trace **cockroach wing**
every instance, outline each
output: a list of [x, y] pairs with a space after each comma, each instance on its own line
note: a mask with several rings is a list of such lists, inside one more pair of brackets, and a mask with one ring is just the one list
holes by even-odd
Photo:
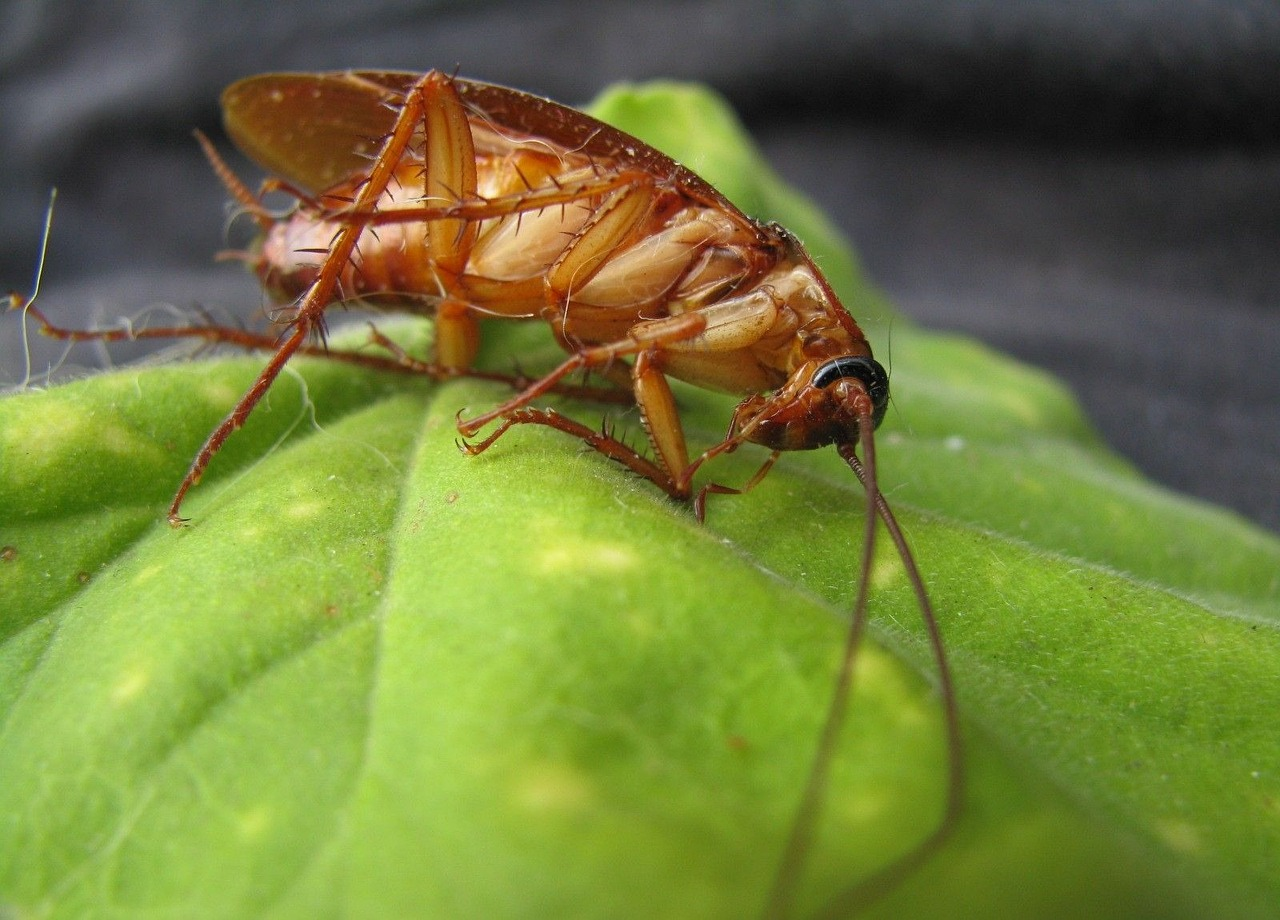
[[[395, 104], [420, 76], [414, 73], [389, 71], [266, 74], [243, 79], [223, 91], [222, 102], [226, 131], [239, 148], [265, 169], [314, 193], [322, 192], [368, 167], [396, 118]], [[454, 78], [454, 86], [473, 119], [483, 120], [512, 135], [543, 139], [592, 157], [603, 168], [628, 167], [642, 170], [658, 181], [678, 184], [684, 193], [747, 220], [717, 190], [661, 152], [630, 135], [585, 114], [542, 97], [493, 84]]]
[[387, 89], [351, 73], [333, 74], [285, 73], [256, 76], [239, 81], [225, 89], [221, 100], [226, 131], [238, 147], [266, 170], [311, 192], [325, 191], [360, 170], [369, 168], [370, 158], [377, 153], [381, 138], [392, 129], [396, 113], [387, 106]]

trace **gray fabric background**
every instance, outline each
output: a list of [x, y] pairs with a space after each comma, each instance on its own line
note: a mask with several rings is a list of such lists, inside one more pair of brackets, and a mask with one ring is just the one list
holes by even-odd
[[[1269, 2], [882, 2], [846, 3], [701, 0], [656, 2], [380, 3], [28, 2], [0, 2], [0, 286], [22, 289], [30, 283], [48, 189], [60, 190], [42, 305], [69, 323], [109, 319], [161, 303], [244, 313], [260, 303], [251, 278], [210, 258], [223, 244], [223, 194], [189, 137], [192, 127], [218, 134], [217, 93], [236, 77], [269, 70], [345, 68], [448, 69], [574, 102], [588, 99], [610, 81], [664, 76], [707, 81], [728, 95], [784, 176], [816, 196], [857, 244], [868, 272], [906, 312], [931, 326], [966, 331], [1059, 375], [1073, 387], [1108, 440], [1150, 475], [1181, 490], [1232, 506], [1275, 530], [1280, 527], [1280, 8]], [[18, 379], [22, 369], [16, 316], [0, 317], [0, 382]], [[124, 360], [132, 348], [77, 352], [79, 364]]]

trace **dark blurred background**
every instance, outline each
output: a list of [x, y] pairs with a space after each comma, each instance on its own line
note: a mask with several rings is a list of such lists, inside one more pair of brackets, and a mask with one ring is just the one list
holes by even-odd
[[[782, 174], [817, 198], [856, 243], [868, 273], [906, 313], [933, 327], [964, 331], [1057, 374], [1072, 386], [1107, 439], [1148, 474], [1176, 488], [1231, 506], [1274, 530], [1280, 528], [1280, 8], [1272, 2], [1051, 2], [904, 0], [856, 3], [705, 0], [654, 2], [247, 2], [9, 2], [0, 2], [0, 286], [25, 289], [31, 280], [49, 188], [60, 190], [41, 304], [69, 324], [112, 320], [159, 304], [245, 313], [260, 302], [251, 278], [210, 258], [224, 244], [224, 196], [189, 135], [195, 126], [218, 136], [218, 91], [239, 76], [280, 69], [440, 68], [581, 103], [612, 81], [667, 77], [705, 81], [727, 95]], [[0, 319], [0, 381], [12, 383], [24, 373], [17, 318]], [[77, 364], [122, 360], [132, 349], [77, 352]], [[37, 372], [60, 353], [50, 345], [37, 353]]]

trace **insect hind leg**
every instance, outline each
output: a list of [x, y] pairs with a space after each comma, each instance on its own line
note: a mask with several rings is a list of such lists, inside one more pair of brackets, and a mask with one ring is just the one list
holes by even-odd
[[[341, 274], [351, 257], [363, 228], [356, 223], [341, 225], [331, 244], [315, 280], [300, 301], [291, 327], [258, 377], [202, 446], [181, 482], [168, 511], [168, 522], [175, 527], [186, 523], [180, 514], [181, 505], [188, 491], [200, 478], [227, 438], [241, 427], [293, 355], [306, 345], [314, 332], [321, 328], [324, 310], [333, 302]], [[354, 203], [356, 210], [370, 209], [391, 182], [396, 168], [409, 145], [439, 82], [439, 73], [426, 74], [414, 84], [398, 112], [391, 132], [386, 138]]]
[[[309, 348], [302, 353], [368, 366], [376, 369], [419, 374], [441, 380], [459, 378], [478, 379], [504, 384], [521, 393], [537, 382], [539, 378], [525, 374], [518, 369], [509, 373], [485, 370], [469, 366], [456, 366], [444, 362], [423, 360], [414, 356], [370, 322], [370, 343], [385, 350], [389, 355], [372, 355], [362, 352]], [[633, 400], [629, 391], [612, 385], [598, 386], [568, 383], [562, 380], [554, 384], [548, 391], [557, 395], [606, 403], [628, 404]]]

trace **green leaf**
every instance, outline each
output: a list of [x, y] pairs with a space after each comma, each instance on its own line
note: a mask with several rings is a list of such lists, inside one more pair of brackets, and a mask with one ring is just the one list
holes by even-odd
[[[477, 459], [455, 450], [455, 414], [494, 405], [504, 389], [476, 381], [433, 382], [296, 360], [183, 505], [194, 525], [174, 532], [162, 516], [195, 450], [261, 368], [260, 356], [126, 370], [0, 400], [0, 867], [0, 913], [23, 917], [745, 917], [762, 907], [827, 705], [853, 590], [863, 502], [855, 479], [830, 451], [787, 457], [750, 496], [712, 500], [707, 527], [643, 482], [553, 430], [515, 430]], [[870, 908], [881, 916], [1265, 916], [1280, 898], [1278, 542], [1229, 515], [1162, 492], [1105, 451], [1059, 384], [961, 339], [925, 334], [897, 320], [893, 337], [894, 404], [878, 441], [881, 484], [904, 522], [940, 613], [965, 715], [969, 782], [963, 818], [942, 851]], [[935, 827], [945, 786], [943, 736], [927, 646], [899, 563], [881, 551], [872, 583], [874, 623], [798, 903], [802, 917], [910, 849]], [[824, 261], [849, 304], [879, 304], [830, 228], [768, 173], [717, 100], [699, 88], [660, 86], [610, 92], [601, 115], [666, 147], [760, 214], [791, 225]], [[484, 359], [498, 369], [553, 360], [555, 349], [539, 327], [493, 323]], [[724, 428], [733, 400], [682, 387], [679, 396], [692, 441], [709, 444]], [[745, 450], [713, 469], [719, 482], [743, 482], [762, 458]], [[430, 337], [422, 322], [383, 326], [419, 351]], [[594, 425], [600, 406], [563, 405]]]

